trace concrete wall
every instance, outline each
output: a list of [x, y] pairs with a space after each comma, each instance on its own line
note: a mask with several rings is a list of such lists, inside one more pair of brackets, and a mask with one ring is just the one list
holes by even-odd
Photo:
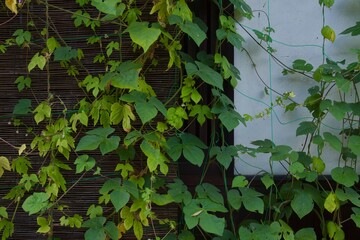
[[[318, 0], [305, 0], [301, 1], [295, 0], [249, 0], [247, 1], [254, 11], [254, 18], [250, 21], [243, 19], [238, 19], [256, 39], [253, 29], [263, 31], [266, 27], [270, 26], [276, 31], [271, 33], [273, 41], [269, 46], [277, 51], [273, 54], [288, 66], [292, 66], [292, 62], [297, 59], [303, 59], [312, 64], [315, 68], [322, 63], [323, 57], [321, 29], [323, 22], [322, 7], [318, 4]], [[246, 40], [244, 47], [249, 53], [255, 64], [254, 66], [245, 52], [235, 51], [235, 66], [241, 71], [241, 79], [235, 92], [235, 102], [237, 110], [242, 114], [254, 115], [261, 112], [276, 100], [277, 94], [270, 91], [267, 96], [264, 90], [265, 86], [257, 75], [255, 69], [266, 84], [275, 90], [281, 93], [288, 91], [292, 91], [296, 94], [295, 101], [301, 104], [308, 95], [307, 89], [316, 84], [314, 81], [298, 74], [283, 76], [283, 67], [279, 66], [269, 55], [256, 44], [244, 30], [238, 27], [238, 31]], [[294, 150], [301, 150], [304, 136], [295, 137], [295, 131], [301, 121], [307, 120], [311, 122], [311, 114], [305, 109], [300, 109], [290, 114], [284, 113], [284, 109], [275, 106], [270, 115], [246, 123], [249, 127], [239, 126], [235, 132], [235, 144], [240, 143], [249, 147], [251, 141], [268, 138], [272, 140], [277, 144], [291, 145]], [[349, 63], [355, 59], [355, 54], [351, 53], [351, 48], [360, 48], [360, 38], [355, 38], [348, 35], [339, 35], [345, 28], [355, 25], [355, 21], [359, 21], [360, 1], [356, 0], [336, 0], [334, 6], [330, 9], [326, 9], [324, 14], [325, 24], [331, 26], [338, 35], [334, 43], [325, 41], [325, 55], [333, 60], [340, 61], [344, 59]], [[256, 158], [244, 156], [236, 160], [235, 173], [250, 175], [255, 174], [262, 170], [270, 171], [269, 155], [260, 155]], [[328, 174], [332, 167], [338, 165], [338, 155], [328, 149], [323, 157], [326, 164], [326, 171]], [[337, 134], [340, 126], [330, 115], [321, 129]], [[286, 174], [284, 167], [279, 164], [273, 163], [272, 168], [275, 174]], [[266, 42], [261, 44], [266, 47]]]

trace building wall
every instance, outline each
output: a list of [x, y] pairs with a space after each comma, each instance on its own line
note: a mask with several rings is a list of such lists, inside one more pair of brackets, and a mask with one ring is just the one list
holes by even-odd
[[[236, 109], [242, 114], [248, 114], [253, 116], [262, 112], [273, 103], [278, 95], [269, 89], [268, 94], [265, 93], [264, 88], [270, 88], [280, 93], [292, 91], [297, 95], [293, 99], [299, 103], [303, 103], [304, 99], [308, 96], [307, 89], [317, 84], [313, 80], [297, 74], [284, 76], [282, 72], [284, 68], [265, 51], [249, 36], [248, 31], [265, 48], [270, 47], [275, 50], [274, 55], [283, 63], [291, 67], [294, 60], [303, 58], [313, 65], [314, 69], [323, 62], [323, 58], [327, 57], [335, 61], [346, 59], [347, 64], [354, 60], [356, 56], [350, 49], [359, 47], [359, 41], [348, 35], [340, 35], [340, 32], [353, 25], [358, 21], [358, 13], [360, 9], [360, 2], [356, 0], [340, 1], [335, 1], [335, 5], [330, 9], [326, 9], [322, 16], [322, 8], [316, 0], [305, 0], [300, 2], [295, 0], [260, 0], [258, 1], [247, 1], [254, 10], [254, 16], [252, 20], [237, 18], [247, 31], [238, 25], [238, 31], [245, 39], [244, 47], [246, 51], [235, 51], [235, 66], [239, 68], [242, 80], [235, 91], [235, 97]], [[276, 144], [283, 144], [290, 145], [294, 150], [301, 151], [304, 136], [296, 137], [295, 131], [301, 121], [311, 121], [311, 115], [305, 108], [299, 109], [291, 113], [284, 113], [284, 108], [274, 107], [269, 115], [247, 122], [248, 127], [240, 126], [235, 131], [235, 143], [249, 146], [251, 141], [268, 138]], [[235, 173], [250, 175], [255, 174], [262, 170], [271, 171], [267, 155], [260, 155], [256, 158], [243, 156], [235, 162]], [[325, 40], [324, 53], [322, 48], [323, 40], [321, 29], [323, 25], [323, 16], [326, 25], [330, 26], [335, 30], [337, 37], [334, 43]], [[325, 153], [326, 165], [326, 174], [337, 164], [338, 155], [328, 148]], [[263, 32], [268, 26], [275, 30], [270, 33], [273, 42], [268, 43], [259, 41], [252, 29]], [[331, 117], [328, 117], [322, 129], [338, 135], [340, 124]], [[278, 174], [285, 174], [285, 168], [279, 164], [273, 164], [273, 173]]]

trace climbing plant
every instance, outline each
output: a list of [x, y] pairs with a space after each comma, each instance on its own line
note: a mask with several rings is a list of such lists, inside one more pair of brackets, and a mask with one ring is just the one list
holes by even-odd
[[[304, 107], [312, 114], [313, 120], [301, 122], [295, 131], [297, 136], [306, 136], [301, 152], [294, 146], [278, 145], [267, 139], [258, 140], [255, 135], [252, 146], [230, 145], [224, 135], [251, 120], [251, 116], [244, 117], [234, 109], [234, 104], [224, 90], [224, 86], [236, 87], [241, 75], [223, 53], [223, 44], [230, 44], [241, 51], [243, 39], [235, 30], [238, 23], [234, 16], [252, 19], [252, 10], [244, 0], [216, 1], [209, 3], [217, 7], [218, 26], [214, 51], [191, 56], [183, 51], [187, 38], [200, 48], [207, 37], [207, 26], [192, 12], [191, 1], [173, 0], [138, 1], [134, 0], [74, 0], [78, 7], [71, 10], [47, 0], [1, 0], [1, 13], [9, 15], [9, 20], [1, 24], [2, 28], [9, 26], [19, 14], [26, 16], [26, 29], [17, 29], [9, 36], [1, 36], [0, 52], [4, 54], [11, 49], [17, 48], [28, 54], [25, 73], [12, 79], [20, 94], [27, 91], [38, 94], [32, 87], [34, 72], [45, 72], [46, 98], [37, 98], [37, 103], [20, 97], [13, 110], [13, 116], [9, 128], [22, 126], [21, 116], [32, 116], [33, 126], [25, 126], [32, 139], [31, 143], [12, 143], [0, 135], [0, 140], [18, 153], [9, 158], [0, 152], [0, 177], [10, 174], [16, 176], [17, 182], [3, 198], [7, 204], [0, 207], [0, 229], [3, 239], [11, 238], [18, 228], [14, 223], [20, 209], [33, 216], [38, 226], [37, 232], [53, 240], [55, 223], [65, 228], [82, 229], [86, 240], [121, 239], [131, 232], [138, 239], [145, 238], [144, 229], [150, 229], [153, 239], [286, 239], [305, 240], [321, 238], [344, 240], [343, 222], [352, 221], [360, 228], [360, 197], [356, 185], [359, 179], [356, 169], [357, 158], [360, 154], [358, 81], [359, 82], [359, 61], [348, 64], [327, 59], [315, 68], [305, 60], [299, 59], [283, 73], [305, 75], [315, 82], [316, 86], [309, 89], [309, 95], [302, 104], [291, 101], [292, 93], [280, 94], [276, 104], [288, 111]], [[235, 157], [244, 154], [254, 156], [267, 152], [270, 160], [285, 163], [289, 172], [284, 181], [278, 184], [271, 173], [262, 174], [263, 190], [256, 189], [248, 177], [236, 176], [230, 183], [226, 182], [226, 173]], [[98, 201], [88, 206], [86, 215], [69, 215], [63, 199], [84, 177], [86, 173], [104, 179], [101, 188], [93, 190], [99, 193]], [[202, 179], [194, 189], [189, 189], [180, 178], [166, 180], [170, 169], [179, 161], [186, 161], [200, 168], [206, 177], [209, 165], [216, 165], [224, 174], [224, 189], [220, 189]], [[162, 71], [176, 71], [178, 76], [177, 89], [165, 100], [158, 97], [155, 89], [147, 79], [147, 74], [158, 67], [158, 52], [166, 52], [166, 66]], [[48, 11], [53, 8], [69, 14], [77, 30], [91, 32], [86, 45], [78, 48], [69, 45], [57, 26], [52, 23]], [[61, 97], [53, 95], [50, 71], [51, 66], [61, 67], [66, 75], [74, 81], [83, 93], [83, 98], [73, 102], [73, 106], [66, 105]], [[331, 170], [331, 176], [322, 175], [327, 164], [322, 154], [328, 146], [339, 154], [339, 166]], [[208, 143], [186, 130], [192, 125], [201, 126], [211, 122], [211, 138]], [[103, 65], [103, 72], [95, 74], [84, 67], [83, 61], [88, 61], [85, 48], [90, 47], [98, 50], [91, 62]], [[301, 219], [313, 213], [321, 224], [300, 229], [291, 225], [291, 219]], [[338, 134], [322, 131], [321, 124], [330, 115], [343, 124]], [[157, 211], [165, 210], [170, 204], [179, 207], [179, 219], [160, 218]], [[105, 157], [114, 162], [113, 176], [103, 176], [99, 158]], [[331, 26], [322, 26], [321, 33], [326, 41], [335, 41], [336, 35]], [[131, 59], [124, 56], [123, 38], [132, 40]], [[268, 32], [254, 31], [259, 43], [272, 41]], [[355, 36], [360, 34], [360, 23], [341, 32]], [[117, 30], [102, 36], [98, 35], [98, 30], [106, 26]], [[320, 0], [319, 4], [324, 8], [332, 8], [334, 1]], [[165, 225], [168, 233], [160, 235], [156, 230], [155, 225]], [[45, 12], [32, 13], [33, 5], [44, 6]], [[352, 213], [344, 218], [342, 208], [351, 206]], [[36, 170], [32, 159], [41, 159], [42, 164]], [[65, 175], [75, 175], [76, 181], [68, 182]], [[39, 18], [44, 26], [39, 29], [34, 18]], [[200, 88], [208, 86], [210, 93], [201, 93]], [[143, 15], [151, 15], [153, 20], [143, 21]], [[134, 165], [134, 158], [142, 161], [141, 167]], [[211, 101], [206, 101], [203, 94], [211, 94]], [[273, 57], [275, 50], [263, 47]], [[245, 218], [249, 212], [254, 219]]]

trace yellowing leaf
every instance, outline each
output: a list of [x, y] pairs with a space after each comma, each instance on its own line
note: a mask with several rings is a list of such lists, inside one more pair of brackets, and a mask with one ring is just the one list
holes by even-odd
[[339, 208], [339, 202], [335, 193], [333, 193], [333, 192], [329, 194], [325, 200], [324, 205], [324, 206], [327, 211], [331, 213], [335, 211], [335, 210]]
[[324, 26], [321, 31], [321, 33], [325, 39], [327, 39], [331, 41], [332, 42], [334, 42], [336, 38], [336, 35], [334, 30], [329, 26]]
[[312, 168], [319, 174], [323, 173], [325, 169], [326, 166], [322, 159], [317, 157], [313, 157], [312, 160], [313, 167]]
[[26, 148], [26, 144], [22, 144], [19, 148], [18, 152], [19, 156], [23, 153]]
[[9, 161], [6, 157], [2, 156], [0, 158], [0, 178], [3, 175], [4, 171], [4, 169], [10, 171], [11, 169]]
[[15, 0], [5, 0], [5, 3], [8, 8], [14, 13], [16, 14], [18, 13], [17, 8], [17, 1]]
[[119, 239], [121, 239], [123, 234], [127, 231], [126, 230], [123, 222], [122, 224], [118, 224], [117, 226]]

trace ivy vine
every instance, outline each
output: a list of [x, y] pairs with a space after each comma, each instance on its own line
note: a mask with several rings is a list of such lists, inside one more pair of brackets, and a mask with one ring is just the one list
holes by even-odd
[[[287, 240], [332, 239], [346, 239], [342, 224], [352, 220], [360, 228], [360, 197], [356, 184], [360, 180], [355, 167], [360, 154], [359, 109], [359, 95], [357, 89], [359, 80], [360, 60], [347, 65], [327, 59], [317, 68], [303, 59], [294, 60], [292, 67], [285, 66], [284, 74], [300, 74], [312, 79], [317, 85], [309, 89], [309, 95], [301, 105], [292, 100], [293, 92], [279, 93], [279, 97], [274, 104], [283, 107], [286, 112], [305, 107], [312, 115], [313, 120], [301, 122], [296, 130], [296, 136], [305, 136], [302, 151], [293, 150], [294, 146], [278, 145], [267, 139], [253, 141], [252, 146], [230, 145], [224, 135], [254, 118], [265, 116], [269, 109], [257, 116], [242, 115], [234, 109], [234, 104], [223, 89], [225, 85], [235, 88], [241, 74], [222, 51], [222, 46], [227, 43], [242, 51], [243, 38], [236, 30], [237, 21], [230, 9], [235, 9], [236, 15], [252, 19], [252, 8], [243, 0], [211, 1], [218, 10], [218, 24], [215, 52], [198, 55], [195, 59], [183, 52], [184, 40], [188, 38], [200, 47], [207, 37], [207, 28], [191, 9], [191, 1], [181, 0], [138, 1], [134, 0], [74, 0], [79, 8], [70, 10], [47, 0], [4, 0], [0, 11], [9, 15], [9, 20], [0, 25], [5, 27], [20, 14], [26, 16], [26, 29], [18, 29], [0, 43], [0, 52], [5, 55], [9, 49], [32, 50], [27, 59], [25, 73], [12, 80], [20, 93], [32, 92], [34, 72], [46, 72], [46, 99], [38, 98], [36, 103], [20, 97], [14, 108], [10, 127], [24, 126], [20, 116], [31, 116], [34, 125], [25, 127], [32, 138], [31, 144], [11, 142], [0, 135], [0, 141], [18, 152], [16, 156], [0, 156], [0, 177], [9, 174], [16, 176], [17, 182], [3, 198], [7, 205], [0, 206], [0, 229], [3, 239], [11, 238], [17, 230], [14, 220], [20, 207], [28, 214], [36, 216], [37, 233], [54, 240], [54, 222], [66, 228], [83, 229], [85, 240], [122, 239], [130, 232], [138, 239], [144, 239], [147, 230], [154, 239], [204, 239], [283, 239]], [[288, 174], [282, 183], [277, 182], [271, 173], [262, 174], [260, 179], [264, 186], [263, 191], [252, 186], [253, 179], [239, 175], [227, 184], [226, 172], [237, 157], [246, 154], [254, 156], [263, 153], [269, 154], [269, 161], [278, 161], [288, 165]], [[104, 71], [96, 75], [82, 65], [87, 59], [85, 48], [77, 48], [68, 44], [49, 17], [49, 8], [69, 14], [77, 30], [92, 32], [86, 43], [98, 52], [90, 61], [103, 66]], [[88, 206], [86, 215], [68, 214], [63, 199], [87, 174], [98, 176], [104, 181], [98, 190], [99, 201]], [[166, 71], [174, 70], [179, 74], [178, 89], [166, 100], [157, 97], [155, 88], [147, 81], [147, 72], [158, 67], [157, 53], [166, 51]], [[51, 66], [60, 66], [66, 75], [74, 80], [85, 97], [70, 106], [52, 93]], [[204, 175], [195, 189], [189, 189], [180, 178], [166, 179], [172, 166], [181, 159], [201, 168]], [[224, 190], [204, 181], [210, 164], [215, 164], [224, 174]], [[329, 146], [339, 154], [339, 166], [332, 169], [330, 177], [323, 175], [326, 165], [322, 154]], [[211, 140], [207, 144], [197, 136], [186, 131], [193, 124], [201, 125], [211, 123]], [[309, 214], [315, 214], [321, 225], [299, 229], [289, 223], [292, 218], [302, 219]], [[179, 209], [180, 221], [158, 217], [155, 207], [160, 210], [175, 204]], [[338, 134], [322, 131], [322, 122], [330, 115], [343, 124]], [[104, 176], [97, 156], [110, 156], [115, 163], [112, 177]], [[254, 31], [260, 48], [276, 58], [274, 50], [262, 46], [260, 42], [271, 42], [268, 28], [265, 32]], [[329, 25], [320, 29], [325, 41], [335, 42], [336, 34]], [[133, 58], [129, 59], [121, 54], [126, 47], [121, 42], [125, 36], [131, 39]], [[358, 22], [340, 34], [360, 35], [360, 24]], [[116, 31], [100, 37], [96, 32], [104, 26], [112, 26]], [[205, 101], [200, 88], [206, 85], [211, 89], [211, 101]], [[257, 218], [238, 221], [240, 212], [256, 213]], [[44, 5], [45, 12], [38, 16], [31, 11], [34, 5]], [[335, 0], [320, 0], [319, 4], [324, 8], [332, 8]], [[155, 225], [166, 225], [167, 233], [161, 236], [156, 230]], [[342, 213], [343, 206], [351, 207], [352, 214], [344, 219]], [[38, 170], [32, 167], [34, 158], [43, 160]], [[40, 17], [45, 27], [40, 29], [32, 19]], [[66, 176], [70, 173], [78, 179], [69, 183]], [[134, 165], [134, 158], [142, 159], [141, 167]], [[152, 21], [144, 21], [142, 15], [152, 16]], [[41, 41], [35, 40], [34, 35], [41, 36]], [[339, 93], [334, 100], [332, 92]], [[55, 218], [56, 213], [60, 213], [61, 217]]]

